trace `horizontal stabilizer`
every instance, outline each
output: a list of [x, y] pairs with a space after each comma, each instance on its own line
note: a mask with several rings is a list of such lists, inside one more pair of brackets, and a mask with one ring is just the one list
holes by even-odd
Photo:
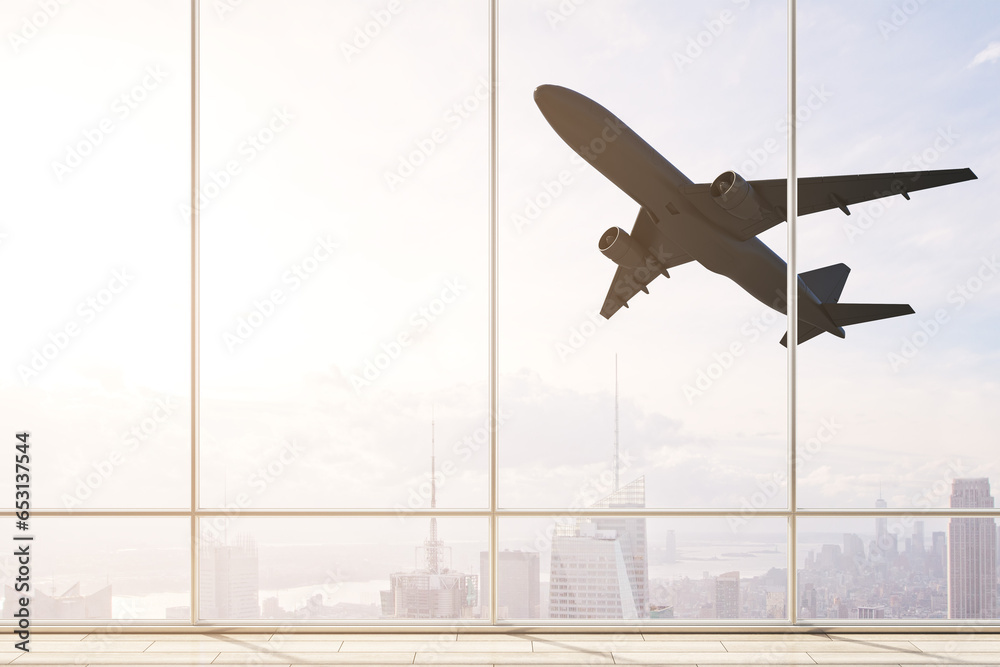
[[[911, 314], [915, 311], [907, 304], [838, 303], [850, 270], [845, 264], [837, 264], [800, 274], [801, 279], [821, 302], [821, 306], [839, 329], [839, 336], [843, 337], [842, 327], [867, 322]], [[799, 319], [798, 326], [798, 345], [821, 334], [825, 330]], [[787, 348], [787, 331], [779, 343]]]
[[823, 307], [838, 326], [844, 326], [913, 314], [914, 310], [908, 304], [882, 304], [824, 303]]

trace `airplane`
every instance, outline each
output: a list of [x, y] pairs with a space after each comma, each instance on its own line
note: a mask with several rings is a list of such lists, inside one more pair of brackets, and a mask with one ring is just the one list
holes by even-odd
[[[648, 284], [659, 275], [670, 277], [667, 270], [694, 260], [709, 270], [729, 278], [765, 305], [785, 315], [786, 263], [756, 236], [785, 220], [786, 179], [747, 181], [734, 171], [726, 171], [709, 184], [695, 184], [606, 108], [578, 92], [556, 85], [542, 85], [534, 90], [534, 101], [552, 128], [571, 148], [641, 206], [631, 233], [615, 225], [601, 235], [598, 249], [618, 266], [600, 314], [608, 319], [640, 291], [648, 294]], [[806, 178], [798, 178], [798, 216], [837, 208], [850, 216], [849, 205], [898, 194], [909, 201], [911, 192], [978, 178], [969, 168]], [[798, 344], [826, 332], [845, 339], [844, 326], [915, 313], [908, 304], [839, 303], [850, 269], [841, 263], [798, 274], [797, 279], [798, 301]], [[787, 332], [780, 342], [787, 347]]]

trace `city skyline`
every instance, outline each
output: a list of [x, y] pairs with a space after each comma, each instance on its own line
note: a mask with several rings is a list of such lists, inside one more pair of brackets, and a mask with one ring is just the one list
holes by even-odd
[[[925, 519], [923, 528], [915, 521], [899, 534], [907, 544], [889, 563], [875, 545], [875, 521], [855, 518], [855, 531], [840, 532], [828, 521], [810, 520], [812, 529], [825, 528], [823, 533], [812, 532], [807, 524], [800, 533], [800, 601], [799, 618], [854, 618], [854, 609], [880, 610], [858, 618], [948, 618], [947, 518]], [[783, 548], [767, 559], [762, 548], [784, 547], [779, 535], [760, 534], [733, 544], [733, 534], [702, 532], [697, 523], [662, 520], [652, 523], [661, 545], [650, 548], [649, 603], [651, 619], [718, 619], [718, 578], [729, 572], [740, 572], [740, 619], [783, 619], [787, 612], [785, 557]], [[339, 573], [344, 565], [387, 550], [400, 553], [422, 546], [420, 540], [407, 544], [374, 546], [343, 562], [334, 555], [342, 548], [331, 544], [331, 558], [265, 543], [259, 545], [261, 575], [259, 589], [262, 618], [311, 619], [366, 619], [376, 621], [380, 616], [378, 591], [385, 588], [390, 572], [407, 570], [380, 564], [367, 577], [377, 577], [364, 586], [364, 579], [353, 584], [351, 574]], [[463, 564], [475, 562], [481, 568], [483, 553], [477, 544], [458, 543], [459, 568], [484, 574]], [[525, 618], [548, 618], [549, 586], [547, 563], [539, 571], [540, 613]], [[301, 575], [275, 588], [275, 567], [294, 562], [299, 552]], [[88, 597], [108, 585], [101, 579], [86, 578], [75, 588]], [[123, 600], [130, 599], [128, 588], [112, 577], [116, 597], [114, 618], [120, 618]], [[547, 561], [550, 554], [526, 549], [502, 548], [499, 553]], [[523, 571], [500, 568], [513, 578], [515, 596], [525, 594]], [[186, 618], [187, 608], [167, 604], [158, 618]], [[678, 548], [672, 567], [665, 542], [669, 530], [674, 530]], [[505, 576], [500, 577], [501, 601], [508, 595]], [[63, 594], [63, 584], [55, 583], [52, 596]], [[916, 537], [923, 532], [925, 549], [921, 551]], [[486, 595], [480, 588], [479, 619]]]

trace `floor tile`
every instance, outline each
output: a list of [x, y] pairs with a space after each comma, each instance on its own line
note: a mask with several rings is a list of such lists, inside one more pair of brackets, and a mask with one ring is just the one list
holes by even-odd
[[715, 641], [671, 641], [659, 639], [640, 642], [622, 641], [564, 641], [556, 640], [536, 641], [532, 642], [535, 652], [563, 651], [570, 651], [585, 652], [592, 651], [680, 652], [694, 653], [709, 652], [726, 652], [723, 642]]
[[402, 652], [382, 653], [358, 653], [354, 654], [332, 653], [317, 653], [283, 652], [268, 654], [224, 653], [219, 654], [214, 664], [258, 664], [333, 665], [350, 664], [379, 665], [412, 664], [414, 659], [414, 654]]
[[533, 665], [586, 664], [588, 665], [614, 664], [611, 653], [592, 653], [580, 654], [578, 659], [571, 658], [565, 653], [487, 653], [441, 653], [437, 654], [417, 653], [413, 664], [471, 664], [482, 665], [486, 664]]
[[722, 652], [711, 653], [661, 652], [616, 652], [612, 653], [616, 664], [661, 665], [690, 664], [714, 664], [735, 665], [760, 664], [813, 664], [809, 654], [803, 653], [778, 653], [768, 654], [768, 661], [757, 661], [754, 654], [745, 654]]
[[528, 641], [515, 642], [509, 641], [492, 641], [466, 642], [444, 641], [440, 642], [426, 641], [413, 641], [399, 642], [368, 640], [364, 641], [355, 640], [343, 642], [340, 653], [359, 652], [369, 652], [407, 651], [418, 653], [445, 653], [460, 652], [464, 653], [475, 652], [489, 653], [532, 652], [532, 642]]
[[[74, 656], [74, 664], [79, 665], [193, 665], [202, 665], [211, 664], [218, 654], [209, 652], [201, 653], [193, 653], [187, 652], [149, 654], [139, 652], [117, 653], [110, 652], [106, 653], [79, 653]], [[18, 665], [25, 664], [59, 664], [65, 662], [65, 656], [48, 652], [44, 653], [33, 651], [22, 655], [10, 664]]]

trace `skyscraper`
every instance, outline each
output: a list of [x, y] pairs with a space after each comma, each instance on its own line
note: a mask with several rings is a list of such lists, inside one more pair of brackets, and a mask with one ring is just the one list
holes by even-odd
[[[574, 520], [570, 525], [559, 527], [553, 537], [550, 576], [550, 601], [549, 610], [551, 618], [602, 619], [613, 618], [649, 618], [649, 591], [645, 518], [624, 517], [596, 517], [590, 519]], [[640, 477], [592, 506], [612, 509], [644, 507], [644, 478]]]
[[[898, 554], [897, 545], [897, 539], [895, 535], [890, 533], [888, 529], [888, 518], [879, 516], [876, 520], [876, 538], [874, 544], [870, 550], [870, 558], [875, 561], [890, 561]], [[887, 508], [887, 501], [881, 497], [881, 489], [880, 492], [880, 497], [876, 499], [875, 506], [878, 509]]]
[[668, 530], [667, 532], [665, 552], [665, 559], [667, 563], [672, 564], [677, 562], [677, 543], [675, 530]]
[[927, 571], [927, 555], [924, 529], [925, 525], [924, 521], [915, 521], [914, 523], [911, 537], [907, 541], [907, 547], [906, 551], [907, 561], [911, 571], [923, 573]]
[[947, 572], [948, 549], [947, 546], [947, 534], [943, 531], [934, 531], [932, 534], [932, 545], [930, 557], [930, 572], [932, 576], [939, 577], [944, 577]]
[[[540, 618], [540, 580], [539, 553], [532, 551], [515, 551], [505, 550], [498, 552], [498, 618], [525, 619]], [[490, 605], [489, 586], [483, 585], [480, 597], [481, 617], [488, 618]], [[489, 582], [489, 552], [481, 552], [480, 561], [480, 581]]]
[[[949, 549], [948, 566], [949, 588], [949, 618], [967, 618], [992, 619], [996, 617], [996, 572], [997, 540], [995, 520], [991, 517], [963, 517], [949, 519]], [[990, 495], [989, 480], [985, 478], [954, 479], [951, 500], [951, 508], [994, 508], [994, 498]]]
[[718, 575], [715, 582], [715, 602], [716, 618], [723, 619], [734, 619], [740, 617], [740, 576], [738, 570]]
[[631, 582], [627, 573], [623, 544], [617, 530], [599, 528], [594, 519], [575, 520], [572, 525], [558, 527], [552, 541], [549, 598], [549, 617], [560, 619], [636, 619], [639, 615]]
[[212, 619], [260, 619], [259, 594], [259, 574], [257, 544], [252, 537], [242, 535], [237, 537], [234, 544], [216, 544], [209, 541], [203, 542], [200, 552], [200, 579], [199, 583], [200, 599], [199, 605], [201, 617]]
[[925, 526], [925, 522], [919, 520], [914, 522], [913, 534], [912, 538], [913, 542], [913, 550], [918, 554], [922, 555], [925, 551], [926, 546], [925, 541], [925, 535], [924, 530]]
[[863, 540], [858, 535], [845, 533], [843, 536], [843, 550], [844, 562], [847, 567], [852, 569], [856, 569], [863, 565], [865, 560], [865, 552]]
[[[637, 610], [638, 618], [648, 618], [649, 602], [648, 553], [646, 522], [646, 518], [618, 517], [602, 517], [593, 519], [598, 530], [611, 530], [615, 531], [621, 544], [626, 574], [628, 578]], [[644, 476], [641, 476], [593, 505], [594, 508], [620, 509], [645, 508]]]

